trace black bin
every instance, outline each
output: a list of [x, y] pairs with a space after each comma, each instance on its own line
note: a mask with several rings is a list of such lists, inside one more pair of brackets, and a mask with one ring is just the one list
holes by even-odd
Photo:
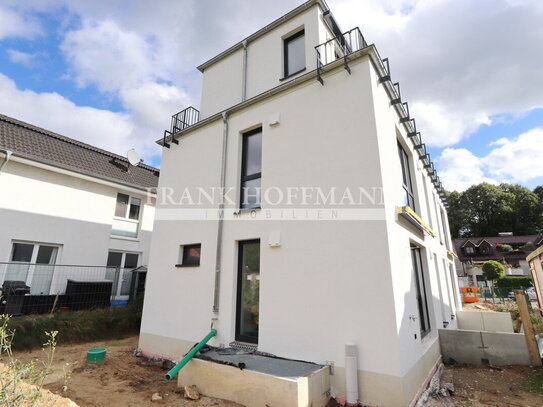
[[21, 315], [25, 298], [25, 295], [30, 294], [30, 287], [23, 281], [6, 280], [2, 286], [2, 294], [0, 312], [4, 314], [15, 315]]

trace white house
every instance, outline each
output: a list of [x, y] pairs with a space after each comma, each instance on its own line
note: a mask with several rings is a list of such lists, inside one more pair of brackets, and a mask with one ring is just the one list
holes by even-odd
[[[310, 0], [198, 67], [204, 75], [200, 114], [192, 107], [172, 117], [172, 127], [161, 141], [163, 153], [140, 341], [142, 352], [177, 359], [208, 333], [211, 322], [218, 332], [210, 345], [252, 348], [281, 357], [329, 365], [329, 387], [321, 393], [342, 399], [346, 397], [345, 343], [357, 344], [359, 402], [383, 406], [404, 407], [413, 402], [440, 360], [438, 329], [456, 327], [455, 313], [460, 306], [446, 212], [445, 194], [397, 85], [391, 81], [387, 60], [381, 58], [374, 45], [367, 45], [358, 28], [342, 33], [323, 0]], [[239, 390], [255, 397], [246, 405], [264, 406], [270, 394], [255, 385], [260, 393]], [[214, 388], [213, 395], [228, 397], [234, 392], [225, 385]], [[195, 373], [193, 361], [185, 367]]]
[[[117, 298], [126, 298], [130, 287], [131, 269], [147, 264], [154, 216], [155, 194], [159, 173], [157, 169], [143, 164], [131, 167], [126, 158], [0, 114], [0, 286], [4, 280], [26, 281], [32, 295], [53, 295], [65, 292], [67, 278], [79, 281], [115, 280]], [[122, 272], [115, 274], [117, 267]]]

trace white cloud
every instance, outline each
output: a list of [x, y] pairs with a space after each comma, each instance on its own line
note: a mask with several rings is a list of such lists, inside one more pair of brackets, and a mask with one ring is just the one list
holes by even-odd
[[0, 40], [12, 37], [32, 38], [42, 33], [41, 25], [33, 18], [23, 16], [13, 10], [6, 7], [0, 6]]
[[35, 59], [37, 57], [37, 53], [28, 53], [20, 51], [13, 49], [7, 49], [6, 52], [10, 61], [14, 63], [20, 64], [27, 67], [32, 66]]
[[88, 107], [77, 106], [71, 101], [56, 93], [37, 93], [33, 91], [18, 89], [15, 83], [4, 75], [0, 73], [0, 112], [10, 116], [87, 143], [124, 155], [129, 148], [134, 147], [145, 157], [150, 157], [159, 153], [160, 149], [154, 142], [156, 134], [151, 135], [136, 126], [133, 119], [129, 114], [119, 113]]
[[543, 168], [541, 164], [543, 160], [543, 128], [535, 128], [512, 139], [501, 138], [490, 144], [497, 146], [483, 157], [478, 157], [466, 149], [462, 148], [445, 148], [438, 160], [441, 175], [445, 189], [462, 191], [475, 184], [482, 182], [487, 182], [496, 184], [501, 182], [516, 183], [523, 183], [543, 176]]

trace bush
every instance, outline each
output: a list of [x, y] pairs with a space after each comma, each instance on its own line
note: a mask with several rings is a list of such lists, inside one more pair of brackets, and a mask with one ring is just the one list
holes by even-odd
[[55, 312], [54, 314], [25, 316], [12, 318], [9, 322], [9, 328], [17, 333], [13, 339], [12, 348], [16, 350], [37, 348], [42, 346], [44, 339], [43, 332], [58, 331], [59, 335], [57, 339], [59, 344], [91, 341], [124, 337], [139, 332], [141, 317], [142, 305], [141, 301], [137, 301], [126, 307], [115, 309], [103, 309], [91, 311], [81, 311]]
[[529, 241], [522, 246], [522, 250], [531, 252], [532, 251], [535, 249], [535, 244], [533, 242]]
[[532, 277], [528, 276], [505, 276], [497, 280], [496, 286], [504, 288], [522, 288], [520, 287], [527, 288], [532, 286]]
[[493, 281], [497, 280], [502, 277], [505, 271], [504, 267], [501, 263], [491, 260], [484, 263], [482, 267], [483, 276], [486, 280]]
[[496, 247], [497, 250], [501, 252], [511, 252], [513, 249], [511, 245], [505, 244], [498, 244]]

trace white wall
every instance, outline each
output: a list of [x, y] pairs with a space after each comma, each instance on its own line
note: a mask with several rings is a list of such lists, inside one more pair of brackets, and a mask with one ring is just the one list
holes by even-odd
[[[154, 214], [154, 197], [148, 203], [144, 190], [137, 194], [132, 190], [128, 191], [122, 186], [110, 186], [59, 173], [52, 167], [48, 170], [24, 163], [11, 159], [0, 174], [0, 262], [10, 262], [13, 241], [44, 243], [61, 246], [55, 264], [72, 265], [105, 266], [109, 249], [139, 253], [141, 265], [147, 264]], [[138, 239], [120, 239], [111, 237], [111, 228], [118, 191], [142, 198], [142, 211]], [[60, 267], [55, 269], [55, 273], [66, 277], [93, 280], [105, 278], [104, 271], [91, 268], [73, 269]], [[56, 276], [53, 282], [52, 290], [56, 292], [59, 287], [64, 286], [64, 280], [60, 281]], [[0, 271], [1, 278], [5, 266]]]

